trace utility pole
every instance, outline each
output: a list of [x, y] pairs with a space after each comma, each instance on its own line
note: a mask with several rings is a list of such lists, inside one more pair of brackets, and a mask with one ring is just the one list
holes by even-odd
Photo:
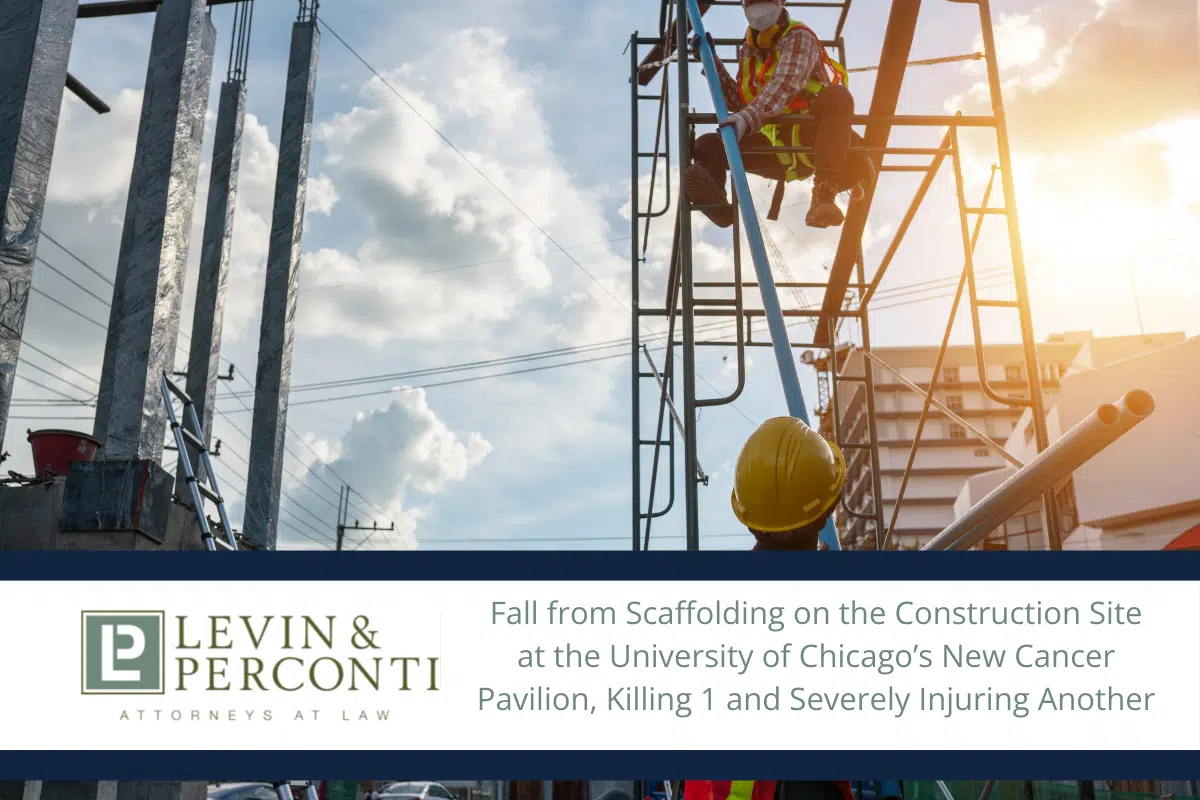
[[379, 532], [383, 531], [390, 532], [395, 532], [395, 522], [391, 523], [390, 527], [379, 527], [377, 523], [372, 523], [371, 527], [359, 526], [359, 520], [355, 520], [353, 525], [348, 525], [348, 512], [351, 488], [347, 485], [339, 490], [338, 519], [337, 525], [336, 550], [341, 552], [344, 548], [344, 539], [346, 530]]

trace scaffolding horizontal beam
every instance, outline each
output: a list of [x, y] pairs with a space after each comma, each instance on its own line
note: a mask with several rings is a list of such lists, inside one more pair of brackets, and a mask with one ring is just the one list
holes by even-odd
[[[739, 315], [736, 309], [702, 308], [695, 311], [695, 316], [735, 317]], [[783, 309], [782, 314], [786, 317], [818, 317], [822, 312], [818, 309]], [[662, 317], [667, 316], [666, 309], [639, 309], [639, 316]], [[741, 316], [745, 318], [752, 318], [765, 317], [767, 313], [762, 309], [742, 309]], [[840, 316], [855, 318], [861, 316], [861, 312], [857, 310], [846, 310]], [[812, 346], [824, 346], [815, 344]]]
[[[823, 282], [779, 282], [775, 284], [777, 288], [824, 288], [828, 285]], [[736, 288], [736, 283], [729, 281], [724, 282], [697, 282], [693, 285], [697, 288]], [[851, 283], [848, 288], [857, 289], [864, 289], [869, 288], [870, 284], [864, 283]], [[759, 284], [753, 281], [740, 283], [743, 288], [758, 288]]]
[[73, 93], [83, 102], [99, 114], [106, 114], [110, 112], [111, 108], [74, 76], [68, 73], [65, 88]]
[[[106, 0], [101, 2], [81, 3], [78, 8], [77, 19], [99, 18], [156, 12], [163, 0]], [[241, 0], [208, 0], [208, 6], [230, 4]]]
[[[892, 127], [966, 127], [991, 128], [996, 126], [995, 118], [991, 116], [943, 115], [899, 115], [892, 113], [878, 114], [871, 113], [852, 115], [852, 125], [865, 125], [880, 124]], [[816, 123], [814, 119], [807, 115], [786, 115], [767, 119], [766, 124], [807, 125]], [[689, 120], [696, 124], [717, 124], [716, 114], [710, 112], [689, 113]]]

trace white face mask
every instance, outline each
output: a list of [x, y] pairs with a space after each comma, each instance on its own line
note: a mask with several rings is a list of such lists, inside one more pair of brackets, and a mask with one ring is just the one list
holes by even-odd
[[755, 30], [760, 31], [765, 29], [775, 23], [783, 12], [783, 2], [759, 2], [745, 7], [744, 10], [749, 26]]

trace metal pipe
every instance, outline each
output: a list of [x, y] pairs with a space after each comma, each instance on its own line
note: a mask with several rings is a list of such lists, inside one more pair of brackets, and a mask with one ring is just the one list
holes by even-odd
[[[684, 414], [686, 420], [684, 484], [685, 488], [685, 518], [686, 550], [699, 551], [698, 487], [694, 471], [698, 458], [696, 422], [695, 309], [693, 279], [691, 206], [686, 193], [681, 191], [677, 200], [681, 222], [678, 253], [682, 286]], [[691, 126], [686, 123], [687, 110], [690, 105], [690, 93], [688, 61], [684, 55], [677, 66], [679, 122], [678, 129], [680, 170], [685, 169], [691, 158]], [[687, 0], [689, 13], [676, 13], [676, 39], [681, 53], [685, 53], [689, 30], [689, 15], [699, 24], [700, 13], [696, 6], [696, 0]], [[707, 66], [710, 80], [716, 80], [716, 72], [712, 62], [712, 56], [709, 52], [709, 60]], [[703, 28], [698, 26], [703, 51], [708, 53]]]
[[[654, 511], [654, 504], [661, 451], [665, 406], [671, 399], [670, 386], [670, 377], [673, 373], [674, 348], [672, 344], [674, 337], [675, 310], [679, 283], [678, 262], [677, 258], [681, 218], [677, 212], [668, 278], [668, 293], [665, 307], [672, 312], [668, 318], [667, 343], [664, 370], [668, 380], [659, 382], [661, 393], [655, 430], [654, 448], [647, 504], [646, 524], [642, 549], [649, 550], [649, 540], [653, 519], [657, 516]], [[668, 426], [670, 454], [670, 499], [666, 511], [674, 504], [674, 428]], [[640, 473], [640, 450], [641, 444], [639, 432], [634, 444], [638, 467]], [[640, 368], [635, 368], [634, 382], [639, 381], [641, 376]], [[638, 424], [640, 430], [640, 404], [635, 413], [639, 417]], [[640, 496], [636, 512], [640, 517]], [[634, 326], [640, 324], [635, 314]], [[681, 425], [680, 434], [687, 436]], [[649, 357], [648, 350], [643, 343], [643, 348]]]
[[[895, 127], [943, 127], [948, 126], [959, 127], [988, 128], [995, 127], [996, 123], [994, 117], [965, 115], [916, 115], [856, 114], [851, 117], [852, 125], [883, 124]], [[815, 119], [806, 115], [782, 115], [766, 119], [763, 124], [802, 125], [816, 125]], [[698, 124], [715, 124], [718, 120], [717, 115], [709, 112], [693, 114], [692, 119]]]
[[632, 458], [632, 492], [633, 496], [632, 529], [633, 551], [639, 550], [640, 535], [641, 503], [640, 387], [639, 285], [640, 259], [638, 251], [638, 238], [640, 219], [638, 210], [639, 180], [639, 116], [637, 74], [637, 32], [635, 31], [630, 45], [631, 123], [631, 305], [632, 313], [631, 348]]
[[[714, 407], [730, 404], [739, 398], [745, 389], [746, 378], [745, 341], [745, 332], [740, 315], [744, 308], [742, 285], [742, 267], [741, 263], [740, 226], [736, 224], [733, 227], [733, 263], [734, 279], [732, 283], [734, 290], [733, 307], [738, 316], [735, 337], [737, 373], [737, 383], [734, 391], [723, 397], [710, 398], [697, 401], [697, 408]], [[735, 207], [739, 204], [735, 195], [733, 202]]]
[[[875, 397], [874, 371], [870, 364], [864, 364], [864, 371], [868, 428], [868, 440], [871, 446], [870, 454], [873, 502], [872, 509], [875, 528], [875, 540], [876, 550], [883, 550], [883, 535], [885, 530], [883, 518], [883, 499], [881, 469], [879, 455], [877, 421]], [[869, 323], [869, 315], [865, 313], [860, 319], [863, 344], [862, 353], [869, 355], [871, 346]], [[861, 283], [864, 279], [865, 265], [861, 244], [858, 262], [859, 279]], [[860, 306], [863, 292], [860, 291]]]
[[[663, 404], [669, 411], [672, 418], [679, 430], [680, 434], [685, 434], [685, 429], [672, 401], [668, 396], [666, 383], [658, 371], [648, 348], [643, 344], [643, 352], [647, 361], [662, 392]], [[696, 467], [697, 479], [702, 483], [708, 484], [708, 477], [697, 460]], [[662, 408], [660, 405], [660, 425]]]
[[[807, 425], [809, 421], [802, 394], [796, 364], [792, 356], [780, 302], [771, 272], [765, 245], [753, 204], [749, 186], [735, 133], [731, 128], [720, 128], [720, 136], [726, 152], [735, 191], [739, 198], [741, 215], [758, 280], [789, 414], [800, 419]], [[705, 69], [706, 77], [719, 120], [724, 120], [728, 114], [712, 50], [706, 39], [702, 20], [696, 0], [687, 0], [689, 13], [699, 41], [698, 49]], [[680, 108], [686, 108], [685, 99], [680, 97]]]
[[926, 393], [916, 384], [890, 365], [864, 349], [854, 346], [859, 352], [894, 376], [900, 383], [928, 400], [929, 404], [938, 409], [952, 421], [960, 425], [975, 435], [986, 445], [994, 450], [1012, 464], [1019, 469], [1026, 465], [1013, 456], [1000, 444], [935, 398], [931, 393]]
[[1149, 416], [1154, 411], [1154, 401], [1150, 393], [1135, 389], [1130, 391], [1115, 404], [1102, 405], [1041, 452], [1023, 468], [1017, 471], [970, 510], [920, 549], [927, 550], [969, 549], [1039, 496], [1052, 492], [1055, 485]]

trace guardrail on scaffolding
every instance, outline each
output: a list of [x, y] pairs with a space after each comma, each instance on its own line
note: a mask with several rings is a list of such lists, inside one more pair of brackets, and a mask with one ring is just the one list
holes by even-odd
[[[718, 129], [726, 153], [732, 182], [761, 294], [764, 311], [789, 413], [811, 427], [799, 380], [798, 372], [758, 217], [755, 209], [735, 132], [727, 127]], [[698, 50], [716, 113], [718, 123], [723, 122], [729, 113], [720, 83], [715, 54], [710, 46], [697, 0], [687, 0], [688, 17], [698, 40]], [[842, 549], [831, 517], [821, 532], [821, 539], [831, 551]], [[679, 41], [680, 53], [687, 46], [686, 42]], [[687, 61], [681, 60], [681, 70]]]

